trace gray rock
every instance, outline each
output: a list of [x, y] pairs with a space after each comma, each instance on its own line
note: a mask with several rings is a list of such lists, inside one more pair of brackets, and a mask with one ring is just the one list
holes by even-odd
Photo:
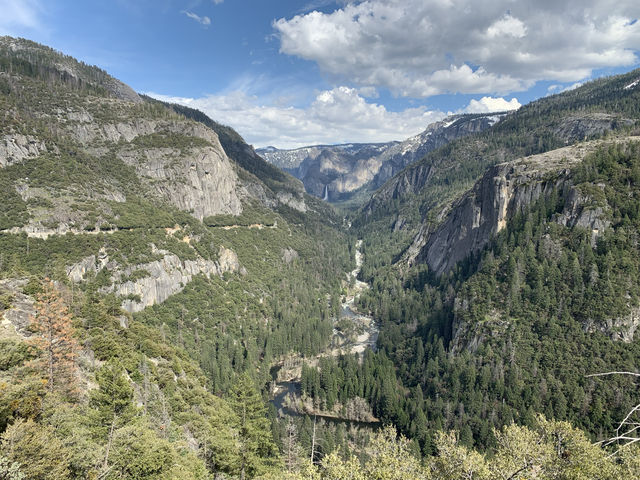
[[8, 330], [7, 335], [17, 334], [23, 337], [29, 337], [32, 333], [27, 329], [36, 313], [35, 306], [35, 300], [31, 297], [23, 293], [23, 287], [29, 282], [25, 279], [6, 279], [0, 281], [0, 294], [10, 294], [12, 298], [11, 306], [2, 313], [0, 327]]
[[6, 135], [0, 139], [0, 167], [4, 167], [19, 163], [26, 159], [37, 157], [43, 152], [47, 152], [47, 148], [45, 142], [32, 136], [28, 136], [17, 134]]
[[497, 165], [490, 168], [474, 187], [453, 204], [442, 222], [435, 227], [423, 226], [405, 255], [409, 264], [427, 263], [430, 269], [439, 274], [448, 272], [461, 260], [482, 249], [494, 235], [506, 227], [507, 222], [517, 214], [526, 210], [531, 204], [555, 191], [565, 191], [566, 204], [562, 214], [555, 219], [560, 223], [572, 227], [576, 225], [591, 229], [595, 240], [609, 225], [603, 208], [590, 208], [591, 199], [579, 193], [571, 184], [570, 169], [581, 161], [587, 153], [601, 145], [602, 141], [593, 141]]
[[282, 259], [285, 263], [289, 264], [290, 263], [299, 257], [298, 252], [295, 250], [291, 248], [281, 249], [282, 255]]

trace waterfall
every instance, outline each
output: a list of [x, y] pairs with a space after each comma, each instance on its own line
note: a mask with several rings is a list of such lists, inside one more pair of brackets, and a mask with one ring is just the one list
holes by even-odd
[[325, 185], [324, 189], [323, 194], [322, 200], [327, 201], [328, 201], [328, 185]]

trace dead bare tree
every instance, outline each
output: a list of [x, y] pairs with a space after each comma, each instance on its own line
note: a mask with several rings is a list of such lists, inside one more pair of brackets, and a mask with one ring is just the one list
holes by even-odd
[[[637, 404], [631, 409], [617, 427], [614, 436], [608, 439], [603, 440], [596, 443], [604, 446], [608, 446], [616, 444], [622, 447], [630, 445], [640, 441], [640, 404]], [[640, 373], [625, 371], [613, 371], [587, 375], [585, 377], [598, 377], [614, 375], [624, 375], [640, 377]], [[617, 455], [617, 451], [611, 454], [611, 456]]]

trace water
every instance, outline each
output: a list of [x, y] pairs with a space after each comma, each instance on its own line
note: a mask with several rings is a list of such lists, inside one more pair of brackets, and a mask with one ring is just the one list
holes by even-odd
[[[362, 356], [367, 348], [375, 351], [379, 330], [377, 325], [372, 317], [357, 312], [354, 306], [355, 299], [365, 289], [369, 288], [368, 284], [357, 279], [362, 263], [362, 239], [356, 243], [356, 269], [347, 274], [348, 281], [354, 284], [353, 291], [342, 300], [341, 318], [351, 319], [360, 333], [354, 338], [347, 338], [338, 330], [334, 327], [331, 345], [339, 345], [320, 354], [319, 356], [337, 356], [341, 354], [357, 353]], [[274, 397], [271, 402], [279, 413], [294, 416], [302, 416], [297, 412], [286, 407], [286, 397], [290, 396], [299, 398], [301, 392], [299, 379], [295, 380], [277, 382]], [[379, 427], [379, 422], [367, 422], [350, 420], [323, 415], [316, 416], [329, 422], [372, 427]], [[277, 378], [279, 367], [274, 367], [271, 372], [273, 378]]]

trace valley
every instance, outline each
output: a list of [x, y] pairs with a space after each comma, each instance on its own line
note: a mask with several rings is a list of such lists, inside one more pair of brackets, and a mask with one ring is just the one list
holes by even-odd
[[360, 422], [347, 417], [355, 415], [363, 415], [360, 411], [343, 418], [337, 413], [317, 411], [305, 404], [300, 397], [300, 386], [303, 366], [318, 367], [318, 360], [323, 357], [335, 357], [354, 354], [362, 357], [367, 349], [375, 351], [379, 330], [374, 319], [370, 316], [358, 312], [354, 304], [359, 295], [370, 286], [357, 279], [362, 263], [362, 255], [361, 250], [362, 240], [358, 240], [356, 244], [355, 255], [356, 268], [347, 274], [347, 281], [346, 294], [341, 296], [340, 310], [337, 316], [332, 318], [333, 326], [333, 332], [327, 348], [311, 358], [302, 358], [298, 357], [286, 358], [276, 368], [271, 370], [275, 373], [275, 382], [271, 389], [273, 397], [272, 402], [279, 414], [298, 415], [302, 413], [312, 414], [322, 418], [340, 420], [348, 424], [353, 421]]
[[513, 111], [453, 115], [404, 141], [255, 150], [234, 130], [194, 108], [141, 95], [106, 72], [25, 38], [0, 38], [0, 478], [45, 480], [70, 479], [364, 479], [639, 478], [636, 427], [619, 443], [606, 444], [624, 420], [637, 421], [638, 388], [632, 375], [592, 376], [607, 371], [637, 373], [640, 354], [640, 70], [603, 78], [536, 100]]

